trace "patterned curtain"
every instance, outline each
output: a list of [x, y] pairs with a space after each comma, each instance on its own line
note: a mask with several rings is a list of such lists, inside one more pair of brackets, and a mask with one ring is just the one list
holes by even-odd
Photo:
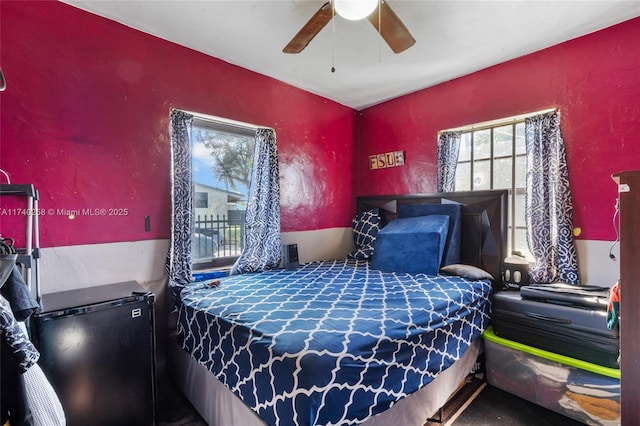
[[250, 189], [245, 222], [245, 243], [242, 253], [233, 266], [230, 273], [237, 274], [262, 271], [277, 268], [281, 260], [280, 245], [280, 203], [278, 158], [275, 133], [272, 129], [259, 128], [256, 132], [256, 139]]
[[525, 119], [525, 136], [527, 157], [526, 196], [526, 214], [527, 242], [536, 262], [530, 273], [533, 281], [541, 283], [564, 282], [572, 284], [580, 284], [573, 234], [573, 211], [564, 143], [561, 135], [559, 114], [554, 111]]
[[441, 133], [438, 139], [437, 154], [438, 167], [437, 188], [437, 192], [453, 192], [455, 185], [455, 176], [462, 132], [460, 131], [446, 131]]
[[192, 182], [192, 162], [190, 144], [190, 135], [193, 116], [182, 111], [172, 109], [170, 119], [171, 159], [172, 231], [170, 246], [167, 257], [166, 266], [170, 286], [179, 288], [188, 283], [193, 281], [192, 268], [192, 254], [191, 239], [194, 229], [194, 190]]

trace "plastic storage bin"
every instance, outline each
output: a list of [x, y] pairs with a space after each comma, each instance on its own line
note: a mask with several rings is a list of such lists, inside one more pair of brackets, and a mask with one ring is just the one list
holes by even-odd
[[496, 387], [566, 416], [590, 425], [620, 425], [620, 370], [601, 366], [539, 349], [496, 336], [491, 327], [483, 333], [484, 340], [488, 383]]

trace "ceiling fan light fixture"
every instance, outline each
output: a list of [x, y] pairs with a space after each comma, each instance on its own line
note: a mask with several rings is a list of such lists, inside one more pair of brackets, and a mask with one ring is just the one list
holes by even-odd
[[365, 18], [371, 14], [374, 11], [378, 4], [378, 0], [334, 0], [334, 5], [336, 13], [348, 20], [360, 20]]

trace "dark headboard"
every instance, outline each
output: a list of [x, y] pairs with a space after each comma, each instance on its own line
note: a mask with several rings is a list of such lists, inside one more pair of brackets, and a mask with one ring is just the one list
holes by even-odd
[[384, 224], [395, 219], [401, 205], [457, 203], [461, 205], [461, 263], [477, 266], [492, 274], [496, 281], [494, 288], [498, 289], [502, 287], [502, 262], [506, 256], [507, 246], [507, 216], [508, 194], [508, 190], [457, 192], [431, 194], [368, 196], [357, 198], [357, 212], [361, 213], [376, 207], [380, 209]]

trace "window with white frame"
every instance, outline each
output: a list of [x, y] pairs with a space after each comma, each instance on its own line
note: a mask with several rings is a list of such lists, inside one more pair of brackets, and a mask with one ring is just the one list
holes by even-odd
[[525, 206], [526, 186], [526, 163], [525, 128], [524, 119], [520, 120], [511, 120], [475, 128], [463, 129], [455, 176], [455, 191], [494, 190], [505, 189], [509, 190], [508, 215], [508, 253], [518, 252], [527, 258], [532, 259], [526, 239]]
[[193, 182], [196, 188], [194, 202], [195, 206], [194, 231], [192, 241], [193, 269], [202, 269], [233, 264], [241, 252], [244, 244], [244, 219], [248, 197], [255, 142], [255, 128], [225, 121], [196, 116], [193, 121], [191, 135]]

